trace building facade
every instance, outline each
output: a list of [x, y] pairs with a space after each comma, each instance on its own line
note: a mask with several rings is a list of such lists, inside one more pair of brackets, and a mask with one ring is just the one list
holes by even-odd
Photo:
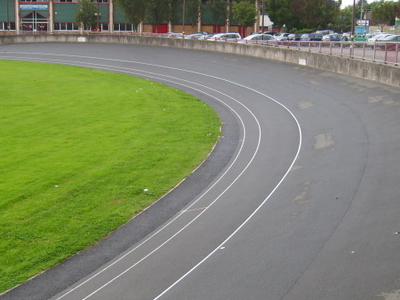
[[[44, 33], [71, 33], [78, 32], [81, 30], [75, 22], [75, 15], [78, 8], [78, 0], [0, 0], [0, 34]], [[211, 19], [210, 14], [205, 12], [198, 21], [197, 26], [191, 26], [187, 24], [159, 24], [155, 25], [149, 24], [142, 24], [139, 31], [158, 33], [163, 33], [171, 31], [180, 32], [184, 32], [188, 34], [200, 31], [207, 31], [212, 33], [233, 31], [238, 32], [243, 36], [258, 30], [257, 26], [246, 28], [237, 25], [234, 20], [229, 22], [229, 24], [217, 24]], [[91, 30], [97, 32], [107, 32], [111, 33], [126, 32], [134, 32], [134, 26], [128, 23], [121, 9], [115, 5], [114, 0], [92, 0], [97, 7], [97, 13], [95, 14], [97, 19], [96, 26]]]
[[[59, 32], [68, 32], [79, 31], [78, 27], [75, 23], [75, 16], [78, 6], [78, 0], [0, 0], [0, 31], [11, 31], [18, 34], [22, 32], [48, 33]], [[133, 26], [126, 22], [121, 10], [113, 4], [113, 0], [94, 0], [98, 10], [97, 17], [97, 26], [92, 30], [114, 32], [122, 31], [133, 31]]]

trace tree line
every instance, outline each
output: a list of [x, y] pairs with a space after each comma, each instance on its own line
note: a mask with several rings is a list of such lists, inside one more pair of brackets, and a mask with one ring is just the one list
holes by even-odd
[[[351, 27], [353, 15], [353, 7], [351, 6], [341, 9], [341, 0], [114, 0], [115, 4], [120, 7], [127, 21], [133, 25], [136, 30], [141, 23], [149, 23], [155, 25], [168, 23], [172, 25], [185, 23], [194, 27], [201, 21], [204, 14], [208, 15], [208, 25], [229, 25], [234, 20], [236, 25], [245, 26], [254, 26], [257, 15], [265, 12], [276, 26], [288, 32], [303, 32], [321, 29], [331, 29], [338, 32], [349, 31]], [[400, 17], [400, 1], [390, 1], [380, 0], [369, 4], [367, 0], [357, 0], [355, 17], [363, 19], [366, 12], [370, 11], [372, 15], [372, 20], [376, 22], [384, 22], [388, 25], [394, 25], [396, 17]], [[89, 0], [78, 0], [79, 8], [76, 17], [77, 23], [84, 24], [86, 29], [96, 23], [96, 6]]]
[[[341, 9], [341, 0], [336, 1], [334, 0], [265, 0], [266, 10], [271, 20], [275, 26], [282, 27], [286, 27], [288, 31], [298, 32], [322, 29], [331, 29], [340, 32], [351, 31], [353, 16], [353, 4]], [[370, 3], [366, 0], [356, 0], [354, 15], [355, 19], [370, 19], [374, 24], [381, 25], [394, 25], [396, 17], [400, 17], [400, 1], [393, 1], [381, 0]]]
[[185, 23], [195, 27], [201, 20], [202, 15], [206, 12], [209, 14], [212, 24], [219, 25], [229, 24], [233, 18], [237, 21], [238, 25], [245, 26], [250, 26], [254, 25], [257, 14], [257, 10], [253, 0], [161, 0], [115, 0], [116, 5], [122, 9], [127, 20], [135, 26], [141, 23], [150, 23], [155, 25], [160, 24], [169, 23], [173, 25]]
[[[115, 0], [114, 2], [122, 11], [127, 21], [137, 29], [140, 23], [148, 23], [156, 25], [168, 23], [172, 25], [185, 23], [194, 27], [200, 22], [203, 14], [206, 12], [213, 25], [229, 25], [233, 18], [238, 25], [245, 26], [250, 26], [254, 25], [257, 14], [257, 10], [253, 0], [151, 0]], [[90, 0], [78, 0], [78, 9], [76, 13], [75, 20], [77, 24], [85, 29], [89, 29], [94, 27], [97, 20], [96, 16], [97, 6]]]

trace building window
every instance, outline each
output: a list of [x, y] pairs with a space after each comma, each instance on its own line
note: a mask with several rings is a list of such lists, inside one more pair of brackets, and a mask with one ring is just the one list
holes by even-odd
[[79, 30], [78, 26], [74, 23], [55, 23], [54, 26], [54, 30], [65, 31], [77, 31]]
[[116, 23], [118, 24], [114, 24], [114, 31], [133, 31], [133, 28], [132, 24], [122, 23]]
[[15, 22], [0, 22], [0, 31], [15, 30]]

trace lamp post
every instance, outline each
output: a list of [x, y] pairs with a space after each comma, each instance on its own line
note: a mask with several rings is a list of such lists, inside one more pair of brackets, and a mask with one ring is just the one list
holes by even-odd
[[353, 5], [352, 16], [351, 33], [351, 41], [355, 40], [354, 39], [355, 27], [355, 10], [356, 2], [357, 1], [353, 0]]
[[264, 22], [265, 18], [264, 17], [265, 12], [264, 7], [264, 0], [261, 0], [261, 16], [262, 20], [261, 21], [262, 25], [261, 26], [262, 30], [260, 31], [264, 32], [265, 23]]
[[9, 0], [7, 0], [7, 7], [6, 5], [7, 11], [7, 29], [9, 32], [10, 28], [10, 24], [9, 11]]
[[183, 23], [182, 26], [183, 36], [185, 33], [185, 16], [186, 2], [187, 1], [183, 0], [183, 4], [182, 19], [183, 21], [181, 22]]
[[97, 32], [101, 31], [100, 30], [99, 24], [99, 20], [101, 16], [101, 14], [99, 11], [95, 13], [97, 24]]

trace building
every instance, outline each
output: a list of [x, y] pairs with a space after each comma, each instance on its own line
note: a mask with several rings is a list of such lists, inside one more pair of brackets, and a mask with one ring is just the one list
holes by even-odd
[[[79, 32], [80, 28], [75, 23], [75, 14], [78, 8], [78, 0], [0, 0], [0, 34], [4, 34], [11, 33], [15, 34], [28, 33], [70, 33]], [[252, 28], [245, 28], [237, 25], [233, 19], [228, 24], [216, 24], [211, 18], [210, 13], [204, 12], [201, 17], [196, 26], [191, 26], [187, 24], [160, 24], [156, 25], [148, 24], [143, 24], [141, 30], [145, 32], [162, 33], [173, 31], [178, 32], [193, 33], [198, 31], [221, 32], [235, 31], [240, 33], [244, 36], [253, 31], [257, 31], [256, 25]], [[113, 33], [134, 31], [133, 25], [128, 23], [120, 8], [115, 5], [115, 0], [93, 0], [97, 8], [97, 25], [91, 30], [97, 32], [106, 32]], [[265, 26], [268, 26], [266, 21]]]
[[[79, 29], [75, 22], [75, 15], [78, 5], [78, 0], [0, 0], [0, 32], [12, 31], [18, 34], [21, 32], [47, 32], [45, 33], [78, 31]], [[95, 30], [112, 32], [125, 31], [133, 31], [132, 25], [127, 23], [120, 9], [113, 4], [113, 0], [94, 0], [93, 2], [97, 5], [98, 9], [97, 17], [98, 21]]]

